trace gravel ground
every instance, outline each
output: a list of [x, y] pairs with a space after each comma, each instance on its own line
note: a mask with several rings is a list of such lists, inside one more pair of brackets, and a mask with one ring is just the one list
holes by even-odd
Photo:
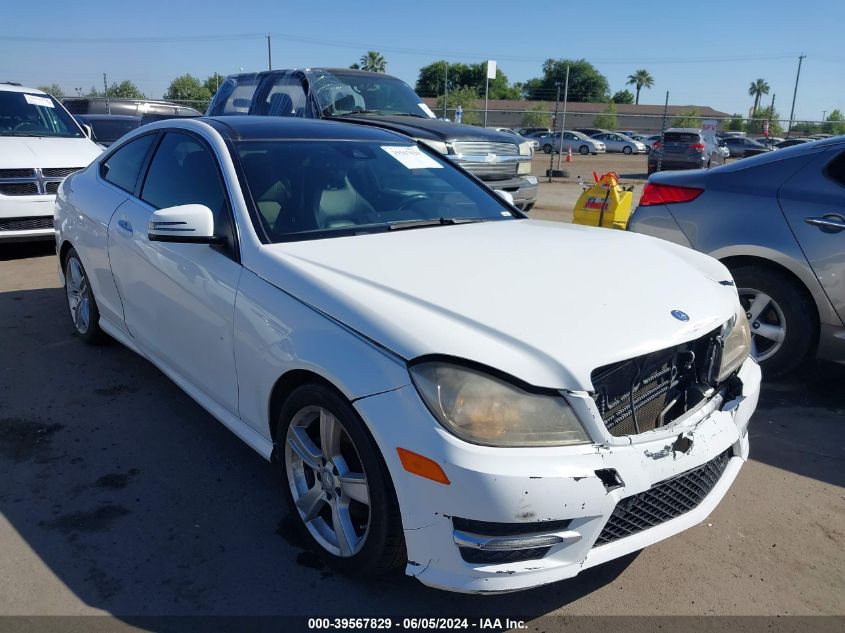
[[[722, 503], [704, 523], [636, 555], [589, 570], [576, 578], [532, 591], [495, 597], [466, 596], [433, 591], [402, 575], [367, 582], [351, 580], [328, 570], [293, 537], [267, 465], [149, 364], [118, 344], [97, 348], [85, 346], [73, 336], [50, 244], [0, 247], [0, 581], [0, 616], [112, 614], [118, 620], [19, 620], [0, 617], [0, 630], [90, 630], [123, 626], [165, 630], [165, 626], [136, 618], [145, 615], [244, 615], [393, 616], [454, 614], [531, 620], [531, 630], [572, 630], [575, 615], [819, 615], [845, 612], [845, 367], [819, 364], [792, 380], [766, 383], [759, 408], [751, 423], [751, 459]], [[568, 182], [544, 186], [538, 212], [564, 219]], [[591, 171], [617, 162], [577, 158], [575, 164]], [[636, 621], [628, 630], [654, 630], [654, 622]], [[644, 158], [618, 157], [619, 163], [644, 164]], [[823, 619], [811, 623], [841, 627], [842, 621]]]

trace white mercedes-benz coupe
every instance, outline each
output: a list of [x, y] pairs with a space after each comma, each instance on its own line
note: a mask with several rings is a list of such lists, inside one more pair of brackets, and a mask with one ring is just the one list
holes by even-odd
[[91, 344], [110, 336], [150, 360], [209, 412], [274, 465], [295, 521], [310, 545], [340, 570], [371, 575], [399, 565], [427, 585], [456, 591], [486, 593], [517, 590], [560, 580], [673, 535], [702, 521], [725, 495], [748, 455], [748, 421], [757, 404], [761, 372], [750, 354], [750, 330], [728, 271], [718, 261], [683, 247], [641, 235], [528, 219], [460, 167], [408, 138], [367, 125], [273, 117], [229, 117], [163, 121], [132, 132], [60, 186], [55, 213], [58, 255], [76, 336]]

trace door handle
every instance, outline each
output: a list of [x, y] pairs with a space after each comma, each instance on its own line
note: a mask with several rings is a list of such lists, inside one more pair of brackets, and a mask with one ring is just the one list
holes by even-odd
[[132, 226], [130, 222], [124, 218], [120, 218], [117, 223], [120, 228], [129, 233], [133, 232]]
[[827, 214], [821, 217], [815, 217], [805, 218], [805, 222], [808, 224], [819, 227], [822, 231], [829, 233], [836, 233], [845, 230], [845, 217], [837, 214]]

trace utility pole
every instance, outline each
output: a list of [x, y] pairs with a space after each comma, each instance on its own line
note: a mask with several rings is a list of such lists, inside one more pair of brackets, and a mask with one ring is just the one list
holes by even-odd
[[106, 73], [103, 73], [103, 77], [104, 91], [103, 96], [106, 97], [107, 114], [111, 114], [110, 109], [110, 102], [108, 96], [108, 89], [107, 78]]
[[443, 118], [446, 119], [447, 115], [448, 93], [448, 63], [449, 62], [445, 61], [444, 78], [444, 93]]
[[806, 55], [802, 53], [799, 57], [799, 60], [794, 89], [793, 98], [788, 127], [787, 134], [787, 138], [791, 137], [790, 136], [792, 123], [793, 123], [795, 104], [797, 95], [797, 91], [801, 68], [802, 62]]
[[568, 64], [566, 68], [564, 95], [564, 99], [562, 116], [561, 121], [560, 142], [558, 154], [558, 170], [561, 170], [561, 160], [563, 148], [563, 135], [565, 128], [565, 122], [567, 110], [568, 96], [568, 88], [570, 67]]
[[[552, 127], [552, 132], [551, 136], [552, 142], [552, 150], [553, 150], [554, 138], [554, 133], [557, 127], [560, 97], [560, 82], [555, 82], [557, 90], [554, 118], [553, 119], [554, 123]], [[554, 152], [550, 152], [550, 162], [547, 174], [548, 178], [548, 182], [552, 182]], [[562, 137], [561, 142], [562, 144]]]
[[271, 41], [271, 35], [269, 32], [266, 36], [267, 42], [268, 67], [268, 70], [272, 70], [272, 64]]
[[[774, 107], [776, 94], [774, 92], [772, 95], [772, 99], [770, 107], [768, 119], [769, 123], [769, 132], [767, 136], [770, 140], [772, 135], [771, 128], [771, 122], [773, 118], [774, 114]], [[774, 144], [770, 143], [770, 146]]]
[[823, 110], [822, 122], [824, 122], [826, 119], [826, 110]]
[[665, 101], [663, 117], [661, 127], [661, 134], [660, 147], [658, 153], [658, 158], [656, 170], [659, 172], [662, 166], [662, 160], [664, 151], [665, 139], [666, 121], [668, 109], [669, 92], [667, 90]]

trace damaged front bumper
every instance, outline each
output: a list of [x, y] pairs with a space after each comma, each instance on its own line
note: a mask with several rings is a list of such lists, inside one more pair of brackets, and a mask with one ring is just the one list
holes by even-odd
[[[691, 415], [666, 427], [632, 437], [626, 445], [616, 441], [568, 447], [506, 449], [472, 445], [453, 437], [433, 421], [412, 386], [356, 401], [355, 406], [365, 419], [382, 422], [369, 425], [391, 472], [401, 511], [409, 562], [405, 571], [430, 586], [461, 592], [482, 593], [516, 591], [572, 577], [584, 569], [625, 555], [696, 525], [708, 516], [726, 493], [748, 456], [747, 425], [756, 406], [760, 387], [760, 368], [751, 358], [740, 368], [741, 393], [727, 400], [718, 395]], [[451, 483], [445, 486], [403, 471], [395, 450], [400, 445], [439, 461]], [[574, 408], [585, 415], [592, 404], [588, 394], [569, 398]], [[664, 503], [663, 514], [654, 518], [655, 506]], [[687, 505], [675, 504], [680, 497]]]

